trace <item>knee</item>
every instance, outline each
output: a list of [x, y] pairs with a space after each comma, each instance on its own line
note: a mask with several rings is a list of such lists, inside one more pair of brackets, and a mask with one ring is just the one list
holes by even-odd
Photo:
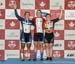
[[50, 44], [50, 48], [54, 47], [53, 46], [53, 44]]
[[46, 44], [43, 44], [43, 47], [46, 48]]
[[27, 44], [27, 48], [30, 49], [31, 45], [32, 44]]
[[34, 43], [34, 47], [37, 47], [38, 46], [37, 43]]
[[25, 44], [21, 44], [21, 49], [24, 49], [25, 48]]

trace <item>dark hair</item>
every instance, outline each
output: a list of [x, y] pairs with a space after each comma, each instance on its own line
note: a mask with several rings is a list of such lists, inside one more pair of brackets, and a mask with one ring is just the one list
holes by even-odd
[[29, 13], [30, 16], [30, 12], [25, 12], [24, 15], [25, 17], [26, 13]]
[[46, 17], [46, 16], [51, 14], [48, 13], [44, 16]]

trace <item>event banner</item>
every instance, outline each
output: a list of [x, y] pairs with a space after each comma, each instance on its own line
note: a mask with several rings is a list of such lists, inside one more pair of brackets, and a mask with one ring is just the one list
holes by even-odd
[[[30, 18], [32, 21], [32, 18], [36, 17], [36, 12], [39, 8], [42, 12], [42, 15], [44, 18], [46, 13], [50, 13], [51, 15], [51, 19], [53, 19], [57, 18], [60, 14], [60, 6], [62, 6], [62, 19], [60, 20], [56, 23], [55, 22], [54, 33], [54, 39], [53, 54], [53, 58], [75, 58], [75, 0], [0, 0], [0, 60], [7, 60], [9, 58], [18, 58], [20, 57], [20, 53], [21, 45], [20, 36], [22, 28], [20, 21], [16, 18], [15, 13], [13, 6], [16, 4], [17, 6], [17, 10], [18, 14], [22, 17], [24, 17], [24, 12], [26, 11], [30, 12]], [[31, 45], [31, 55], [30, 55], [32, 59], [34, 56], [34, 40]], [[25, 47], [24, 57], [26, 58], [27, 55], [26, 50], [27, 52], [27, 47]], [[37, 59], [39, 56], [39, 52], [40, 52], [39, 50], [41, 49], [39, 46], [38, 54], [37, 55]], [[44, 57], [45, 59], [46, 55], [45, 53], [43, 57]]]

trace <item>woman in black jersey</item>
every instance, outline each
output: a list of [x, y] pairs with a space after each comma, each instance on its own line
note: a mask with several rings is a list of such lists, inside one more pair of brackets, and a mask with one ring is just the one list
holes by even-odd
[[45, 40], [44, 38], [46, 48], [47, 58], [46, 60], [50, 59], [51, 61], [52, 59], [52, 53], [54, 41], [54, 32], [53, 34], [54, 30], [54, 27], [55, 23], [61, 19], [62, 13], [62, 9], [61, 12], [58, 18], [51, 20], [50, 18], [50, 14], [46, 14], [46, 20], [44, 24], [45, 34]]
[[31, 41], [32, 37], [31, 39], [31, 33], [33, 29], [34, 31], [34, 26], [32, 20], [28, 19], [30, 18], [30, 12], [25, 12], [24, 14], [24, 18], [22, 18], [22, 17], [18, 15], [18, 13], [16, 9], [16, 4], [13, 6], [14, 8], [15, 15], [17, 18], [21, 23], [22, 29], [21, 36], [20, 40], [21, 38], [21, 44], [20, 57], [21, 60], [24, 60], [24, 50], [26, 43], [27, 45], [27, 59], [30, 60], [32, 60], [30, 58], [30, 54], [31, 50], [30, 49], [32, 41], [31, 43]]

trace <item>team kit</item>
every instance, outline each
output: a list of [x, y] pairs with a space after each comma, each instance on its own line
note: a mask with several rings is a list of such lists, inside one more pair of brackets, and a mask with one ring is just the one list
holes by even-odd
[[[24, 61], [25, 60], [24, 57], [24, 53], [25, 43], [27, 46], [27, 59], [29, 60], [33, 60], [36, 61], [37, 59], [36, 55], [37, 57], [37, 50], [39, 49], [39, 45], [41, 49], [40, 50], [40, 57], [41, 55], [40, 59], [42, 62], [43, 58], [43, 50], [45, 49], [46, 50], [46, 54], [47, 56], [46, 60], [52, 60], [52, 55], [54, 40], [54, 29], [55, 23], [59, 21], [60, 19], [61, 21], [62, 12], [62, 8], [60, 5], [60, 10], [61, 10], [60, 14], [57, 18], [53, 19], [51, 19], [51, 15], [48, 13], [47, 12], [44, 19], [42, 16], [42, 11], [41, 10], [37, 10], [36, 13], [36, 17], [32, 18], [32, 20], [30, 20], [30, 12], [25, 12], [24, 14], [24, 18], [18, 15], [17, 8], [16, 10], [16, 5], [14, 5], [14, 11], [15, 15], [20, 22], [22, 27], [22, 30], [20, 38], [21, 42], [20, 58], [20, 59]], [[31, 48], [32, 38], [34, 41], [34, 58], [32, 59], [30, 57]]]

